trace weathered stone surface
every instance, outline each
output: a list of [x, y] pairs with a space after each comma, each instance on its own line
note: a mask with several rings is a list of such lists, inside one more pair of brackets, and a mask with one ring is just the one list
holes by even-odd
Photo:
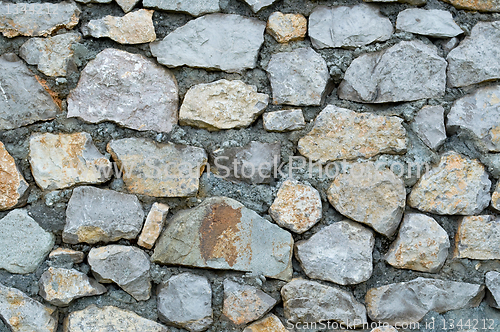
[[218, 12], [220, 9], [219, 4], [219, 0], [206, 0], [202, 1], [196, 0], [143, 0], [143, 6], [146, 7], [169, 11], [187, 13], [195, 17], [200, 16], [206, 14]]
[[281, 186], [273, 203], [269, 209], [269, 214], [278, 225], [300, 234], [308, 230], [318, 222], [322, 216], [322, 204], [320, 194], [315, 188], [308, 184], [299, 182], [293, 179], [287, 179]]
[[171, 72], [144, 56], [115, 49], [105, 49], [97, 55], [95, 59], [89, 62], [82, 72], [78, 85], [71, 93], [68, 98], [68, 117], [78, 117], [87, 122], [98, 123], [104, 121], [112, 121], [129, 128], [141, 131], [152, 130], [160, 132], [170, 132], [177, 122], [178, 90], [176, 79]]
[[0, 3], [0, 31], [6, 37], [10, 38], [18, 36], [47, 36], [62, 28], [71, 29], [78, 24], [79, 20], [80, 11], [77, 5], [71, 1], [54, 3], [43, 2], [42, 4], [26, 3], [16, 3], [6, 2]]
[[451, 38], [446, 41], [444, 41], [441, 45], [443, 49], [446, 53], [448, 53], [458, 45], [460, 41], [457, 37], [452, 37], [454, 38]]
[[459, 46], [453, 49], [447, 56], [448, 66], [448, 84], [453, 87], [462, 87], [486, 81], [500, 78], [500, 58], [498, 55], [500, 52], [500, 20], [493, 22], [480, 22], [475, 25], [469, 36], [462, 41]]
[[479, 216], [471, 216], [463, 217], [459, 223], [455, 239], [455, 251], [454, 256], [458, 258], [466, 258], [482, 260], [496, 259], [500, 259], [500, 219], [494, 216], [488, 215], [483, 215]]
[[213, 131], [224, 129], [243, 128], [247, 127], [255, 121], [259, 115], [263, 113], [268, 104], [269, 97], [266, 94], [258, 93], [256, 86], [248, 85], [239, 80], [230, 81], [225, 79], [210, 83], [195, 85], [188, 90], [184, 98], [179, 114], [179, 121], [180, 125], [188, 125]]
[[158, 144], [151, 140], [140, 138], [125, 138], [127, 139], [112, 140], [107, 146], [107, 150], [123, 170], [123, 180], [127, 189], [133, 193], [141, 194], [158, 197], [183, 197], [192, 196], [197, 193], [199, 185], [199, 178], [204, 169], [207, 158], [206, 152], [201, 148], [168, 142], [164, 144]]
[[87, 4], [90, 3], [109, 3], [113, 0], [75, 0], [76, 2], [81, 3]]
[[40, 83], [40, 79], [32, 73], [18, 56], [12, 53], [7, 53], [0, 56], [0, 85], [2, 93], [0, 97], [0, 130], [5, 130], [12, 129], [31, 124], [40, 121], [51, 120], [56, 116], [60, 109], [54, 101], [51, 96]]
[[454, 37], [463, 33], [463, 31], [454, 21], [451, 13], [443, 10], [428, 10], [416, 8], [411, 8], [403, 11], [398, 14], [396, 26], [397, 29], [417, 34], [439, 38]]
[[139, 1], [140, 0], [115, 0], [117, 4], [121, 7], [124, 12], [127, 13], [131, 11]]
[[487, 296], [488, 301], [489, 305], [495, 308], [500, 309], [500, 273], [495, 271], [489, 271], [491, 272], [487, 272], [485, 276], [485, 280], [486, 286], [489, 292]]
[[150, 267], [149, 257], [145, 252], [138, 248], [130, 246], [118, 245], [108, 245], [108, 246], [91, 249], [88, 255], [88, 262], [94, 275], [99, 282], [106, 283], [114, 282], [119, 285], [122, 289], [134, 297], [138, 301], [149, 299], [151, 294]]
[[289, 280], [292, 274], [291, 257], [292, 259], [293, 240], [291, 234], [266, 220], [253, 211], [232, 199], [224, 197], [211, 197], [195, 208], [179, 212], [170, 220], [155, 247], [152, 261], [158, 263], [243, 271], [247, 271], [273, 278]]
[[390, 326], [385, 326], [387, 327], [378, 327], [371, 330], [370, 332], [399, 332], [394, 327]]
[[300, 106], [308, 106], [310, 105], [319, 106], [324, 95], [330, 75], [325, 60], [311, 48], [299, 48], [289, 52], [282, 52], [273, 54], [266, 70], [271, 84], [274, 104], [284, 104]]
[[282, 43], [287, 43], [291, 41], [303, 40], [307, 32], [307, 19], [301, 14], [284, 14], [280, 12], [274, 12], [269, 16], [267, 24], [266, 30], [277, 42]]
[[83, 252], [65, 248], [58, 248], [49, 253], [49, 258], [54, 260], [69, 261], [76, 264], [82, 263], [85, 257], [85, 255]]
[[259, 289], [252, 286], [239, 284], [228, 279], [224, 279], [224, 294], [223, 315], [237, 325], [246, 324], [262, 317], [273, 308], [277, 301], [273, 298]]
[[154, 11], [150, 10], [141, 9], [127, 14], [122, 17], [118, 17], [109, 15], [101, 19], [90, 20], [82, 29], [83, 35], [90, 36], [97, 38], [107, 37], [121, 44], [138, 44], [151, 42], [156, 39], [155, 29], [154, 28], [152, 18]]
[[269, 6], [275, 2], [277, 0], [242, 0], [245, 2], [249, 5], [254, 13], [256, 13], [262, 9], [263, 8]]
[[457, 8], [462, 9], [475, 10], [483, 12], [500, 12], [500, 0], [484, 0], [480, 1], [470, 0], [441, 0], [451, 4]]
[[386, 322], [390, 324], [418, 322], [424, 317], [427, 312], [432, 311], [442, 313], [452, 310], [475, 307], [479, 305], [485, 293], [483, 285], [424, 278], [420, 277], [408, 282], [397, 283], [370, 289], [366, 295], [366, 303], [368, 315], [372, 320]]
[[378, 7], [367, 4], [360, 4], [352, 7], [342, 6], [332, 7], [320, 6], [316, 7], [309, 16], [309, 27], [308, 32], [314, 47], [319, 49], [326, 48], [349, 47], [357, 47], [367, 45], [379, 41], [385, 41], [389, 39], [393, 32], [393, 26], [390, 20], [380, 14]]
[[197, 332], [206, 330], [213, 323], [212, 298], [212, 291], [209, 281], [204, 277], [189, 273], [184, 273], [171, 277], [168, 281], [160, 286], [157, 297], [158, 303], [158, 312], [160, 320], [178, 327], [184, 328], [190, 331]]
[[424, 106], [417, 114], [414, 119], [413, 128], [418, 137], [431, 149], [435, 150], [444, 143], [447, 137], [444, 122], [444, 108], [441, 106]]
[[74, 269], [58, 268], [51, 267], [42, 274], [39, 283], [40, 290], [39, 292], [40, 296], [50, 303], [57, 306], [67, 306], [72, 300], [83, 297], [103, 294], [107, 291], [106, 287], [100, 284], [95, 280], [90, 278], [86, 275]]
[[421, 211], [444, 215], [469, 215], [478, 214], [490, 204], [490, 192], [491, 183], [483, 165], [476, 160], [472, 160], [464, 157], [454, 152], [448, 152], [442, 156], [438, 165], [432, 168], [424, 174], [413, 188], [408, 199], [408, 204], [412, 207]]
[[58, 324], [57, 313], [54, 309], [47, 307], [37, 301], [32, 299], [17, 289], [13, 288], [7, 287], [0, 283], [0, 316], [7, 326], [13, 332], [26, 332], [30, 331], [43, 332], [56, 332]]
[[445, 262], [450, 244], [447, 232], [432, 218], [423, 214], [411, 213], [406, 213], [400, 227], [397, 239], [391, 245], [385, 258], [388, 263], [396, 268], [409, 269], [417, 271], [434, 273], [438, 272]]
[[131, 311], [125, 310], [112, 306], [105, 306], [101, 308], [94, 305], [90, 305], [86, 309], [71, 312], [64, 321], [63, 332], [85, 332], [94, 331], [99, 332], [116, 331], [139, 332], [169, 332], [168, 328], [151, 320], [146, 319]]
[[366, 2], [387, 3], [394, 2], [405, 3], [418, 6], [425, 5], [427, 2], [427, 0], [362, 0]]
[[380, 116], [367, 113], [358, 113], [348, 109], [337, 107], [333, 105], [328, 105], [317, 116], [312, 130], [298, 142], [298, 149], [301, 154], [312, 160], [323, 163], [342, 159], [369, 158], [381, 153], [400, 154], [406, 152], [406, 131], [402, 125], [403, 120], [393, 116]]
[[5, 148], [4, 144], [0, 141], [0, 210], [6, 210], [23, 205], [26, 203], [29, 185], [24, 178], [22, 174], [17, 167], [14, 159]]
[[278, 317], [272, 314], [271, 314], [266, 317], [260, 320], [253, 323], [245, 328], [243, 332], [288, 332]]
[[143, 225], [144, 215], [141, 204], [135, 195], [131, 195], [109, 190], [101, 189], [89, 186], [82, 186], [74, 189], [66, 210], [66, 224], [63, 231], [62, 237], [64, 242], [74, 244], [82, 242], [93, 244], [99, 242], [107, 242], [116, 241], [123, 238], [128, 239], [133, 239], [137, 237]]
[[46, 257], [54, 245], [55, 239], [52, 233], [47, 232], [39, 226], [37, 222], [29, 216], [25, 210], [16, 209], [10, 212], [0, 220], [0, 246], [0, 268], [8, 271], [12, 273], [18, 273], [22, 274], [34, 272]]
[[380, 103], [406, 101], [410, 101], [428, 98], [436, 98], [441, 97], [445, 94], [447, 62], [437, 54], [437, 48], [423, 43], [417, 40], [403, 41], [383, 51], [361, 55], [353, 61], [345, 73], [344, 78], [339, 87], [338, 93], [340, 98], [365, 103]]
[[365, 308], [361, 303], [357, 302], [352, 294], [336, 287], [325, 286], [317, 282], [301, 279], [293, 279], [290, 283], [286, 284], [281, 290], [281, 294], [283, 299], [284, 313], [285, 317], [292, 323], [303, 322], [316, 322], [330, 320], [336, 321], [352, 328], [356, 325], [361, 325], [367, 321]]
[[154, 245], [162, 230], [169, 210], [169, 206], [165, 204], [159, 203], [154, 203], [151, 208], [146, 219], [144, 226], [138, 240], [137, 244], [147, 249], [151, 249]]
[[305, 128], [305, 120], [301, 109], [294, 109], [292, 110], [284, 110], [265, 113], [263, 115], [263, 126], [266, 131], [275, 132], [284, 132], [298, 130]]
[[496, 185], [495, 190], [492, 195], [491, 204], [492, 207], [498, 211], [500, 211], [500, 180]]
[[229, 72], [239, 72], [245, 69], [256, 67], [259, 50], [264, 40], [263, 36], [265, 28], [265, 23], [258, 20], [233, 14], [209, 14], [191, 21], [166, 36], [162, 41], [151, 44], [151, 53], [157, 58], [158, 62], [169, 67], [176, 67], [186, 65], [192, 67], [198, 67], [210, 69], [217, 69]]
[[306, 275], [311, 278], [329, 281], [344, 285], [358, 284], [367, 280], [371, 277], [373, 269], [372, 257], [372, 253], [375, 242], [375, 238], [372, 231], [355, 222], [346, 220], [335, 223], [324, 228], [305, 241], [296, 242], [296, 258], [300, 263]]

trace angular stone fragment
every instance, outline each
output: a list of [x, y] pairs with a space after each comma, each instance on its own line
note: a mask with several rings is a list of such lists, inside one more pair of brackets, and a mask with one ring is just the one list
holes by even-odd
[[302, 322], [315, 322], [331, 320], [341, 323], [351, 328], [361, 325], [367, 321], [365, 307], [355, 299], [352, 294], [339, 288], [327, 286], [321, 284], [317, 282], [301, 279], [293, 279], [290, 283], [286, 284], [281, 290], [281, 294], [283, 299], [284, 313], [286, 319], [293, 323]]
[[319, 106], [325, 93], [328, 81], [330, 76], [325, 60], [311, 48], [301, 48], [288, 52], [282, 52], [273, 54], [266, 70], [271, 84], [274, 104], [284, 104], [300, 106]]
[[284, 132], [298, 130], [305, 128], [305, 120], [301, 109], [295, 109], [293, 110], [286, 110], [270, 112], [263, 114], [263, 126], [266, 131], [275, 132]]
[[390, 20], [380, 14], [379, 10], [376, 6], [365, 4], [360, 4], [352, 7], [342, 6], [333, 7], [319, 6], [314, 9], [309, 17], [309, 27], [308, 32], [314, 47], [320, 49], [326, 48], [349, 47], [358, 47], [370, 44], [374, 42], [389, 40], [393, 32], [393, 26]]
[[65, 248], [58, 248], [49, 253], [49, 258], [52, 259], [57, 260], [70, 261], [76, 264], [82, 263], [84, 259], [85, 255], [83, 252]]
[[190, 21], [185, 25], [175, 30], [160, 41], [151, 44], [151, 52], [158, 62], [169, 67], [176, 67], [186, 65], [192, 67], [198, 67], [210, 69], [217, 69], [229, 72], [241, 72], [242, 70], [256, 67], [259, 50], [264, 40], [263, 36], [265, 28], [265, 23], [255, 19], [233, 14], [210, 14]]
[[378, 327], [371, 330], [370, 332], [399, 332], [394, 327], [390, 326], [381, 326], [383, 327]]
[[496, 185], [495, 190], [492, 195], [491, 204], [492, 207], [498, 211], [500, 211], [500, 180]]
[[207, 158], [206, 152], [201, 148], [168, 142], [164, 144], [158, 144], [154, 141], [142, 138], [126, 138], [112, 141], [107, 145], [107, 150], [123, 171], [123, 180], [129, 192], [158, 197], [183, 197], [192, 196], [197, 193], [199, 185], [199, 178], [204, 169]]
[[459, 223], [458, 229], [456, 234], [455, 243], [455, 257], [460, 258], [466, 258], [482, 260], [500, 259], [500, 219], [491, 215], [483, 215], [479, 216], [471, 216], [463, 217]]
[[500, 0], [484, 0], [480, 1], [470, 0], [441, 0], [451, 4], [457, 8], [461, 9], [474, 10], [484, 12], [500, 12]]
[[68, 117], [78, 117], [87, 122], [97, 123], [105, 121], [112, 121], [129, 128], [141, 131], [151, 130], [169, 133], [177, 122], [178, 90], [176, 79], [171, 72], [144, 56], [115, 49], [105, 49], [97, 55], [95, 59], [89, 62], [82, 72], [78, 85], [71, 93], [68, 98]]
[[301, 14], [284, 14], [280, 12], [274, 12], [269, 16], [267, 24], [266, 30], [277, 42], [282, 43], [287, 43], [292, 41], [303, 40], [307, 32], [307, 19]]
[[413, 188], [408, 199], [408, 204], [412, 207], [421, 211], [443, 215], [469, 215], [478, 214], [489, 205], [491, 196], [489, 192], [491, 184], [484, 166], [477, 161], [466, 158], [454, 152], [448, 152], [443, 155], [438, 165], [434, 167], [424, 174]]
[[354, 60], [345, 73], [344, 78], [339, 87], [338, 93], [340, 98], [365, 103], [378, 103], [410, 101], [428, 98], [436, 98], [441, 97], [445, 94], [447, 62], [437, 54], [437, 48], [423, 43], [417, 40], [403, 41], [387, 49], [380, 52], [364, 54]]
[[438, 272], [445, 262], [450, 244], [447, 232], [432, 218], [423, 214], [411, 213], [406, 213], [400, 227], [397, 239], [391, 245], [385, 258], [388, 263], [396, 268], [409, 269], [417, 271], [434, 273]]
[[406, 129], [402, 126], [403, 120], [393, 116], [380, 116], [367, 113], [358, 113], [348, 109], [337, 107], [333, 105], [328, 105], [317, 116], [312, 130], [298, 142], [298, 149], [301, 154], [312, 160], [323, 163], [342, 159], [369, 158], [381, 153], [402, 154], [406, 151]]
[[95, 280], [88, 277], [84, 274], [74, 269], [58, 268], [51, 267], [43, 273], [40, 279], [39, 284], [40, 289], [39, 293], [45, 300], [54, 305], [59, 306], [67, 306], [72, 300], [83, 297], [103, 294], [107, 291], [106, 287], [100, 284]]
[[443, 10], [428, 10], [416, 8], [411, 8], [403, 11], [398, 14], [396, 26], [397, 29], [417, 34], [439, 38], [454, 37], [463, 33], [463, 31], [454, 21], [451, 13]]
[[494, 307], [495, 308], [500, 309], [500, 273], [495, 271], [489, 271], [491, 272], [487, 272], [485, 276], [485, 280], [486, 286], [489, 292], [487, 296], [488, 301], [490, 306]]
[[431, 149], [435, 150], [444, 143], [447, 137], [444, 122], [444, 108], [441, 106], [424, 106], [417, 114], [414, 119], [413, 128], [418, 137]]
[[253, 323], [245, 328], [242, 332], [288, 332], [278, 317], [272, 314], [271, 314], [266, 317], [260, 320]]
[[291, 257], [292, 259], [293, 240], [291, 234], [266, 220], [253, 211], [232, 199], [224, 197], [211, 197], [195, 208], [179, 212], [170, 220], [156, 245], [152, 261], [158, 263], [243, 271], [247, 271], [273, 278], [284, 280], [290, 279], [292, 274]]
[[139, 1], [140, 0], [115, 0], [125, 13], [126, 13], [130, 12]]
[[206, 0], [202, 1], [196, 0], [143, 0], [143, 7], [154, 8], [169, 11], [187, 13], [196, 17], [206, 14], [218, 12], [220, 9], [219, 4], [219, 0]]
[[141, 204], [135, 195], [131, 195], [109, 190], [101, 189], [89, 186], [82, 186], [74, 189], [66, 210], [66, 223], [62, 235], [63, 242], [74, 244], [84, 242], [92, 244], [99, 242], [107, 242], [116, 241], [123, 238], [128, 239], [133, 239], [137, 237], [143, 225], [144, 215]]
[[401, 3], [405, 3], [418, 6], [425, 5], [427, 2], [427, 0], [362, 0], [366, 2], [386, 3], [397, 2]]
[[372, 320], [386, 322], [393, 325], [405, 323], [418, 322], [424, 317], [427, 312], [432, 311], [442, 313], [453, 310], [477, 307], [483, 298], [485, 292], [483, 285], [433, 279], [419, 277], [409, 282], [397, 283], [370, 289], [367, 293], [365, 298], [368, 315]]
[[113, 0], [75, 0], [76, 2], [81, 3], [87, 4], [90, 3], [109, 3]]
[[214, 131], [224, 129], [243, 128], [247, 127], [255, 121], [259, 115], [263, 113], [268, 104], [269, 97], [266, 94], [258, 93], [256, 86], [248, 85], [239, 80], [231, 81], [224, 79], [212, 83], [195, 85], [188, 90], [184, 98], [179, 114], [179, 121], [180, 125], [188, 125]]
[[212, 291], [209, 281], [204, 277], [189, 273], [184, 273], [171, 277], [168, 281], [160, 286], [157, 296], [159, 319], [165, 322], [190, 331], [197, 332], [206, 330], [213, 323], [212, 298]]
[[25, 274], [34, 272], [43, 261], [54, 245], [55, 241], [54, 235], [41, 228], [36, 221], [29, 216], [25, 210], [16, 209], [10, 212], [0, 220], [0, 268], [13, 273]]
[[165, 223], [166, 217], [169, 210], [169, 206], [165, 204], [159, 203], [154, 203], [151, 208], [150, 212], [149, 212], [140, 236], [139, 237], [137, 244], [147, 249], [151, 249], [154, 245], [162, 230]]
[[88, 262], [94, 275], [99, 282], [106, 283], [114, 282], [138, 301], [149, 299], [151, 294], [150, 267], [149, 257], [145, 252], [138, 248], [130, 246], [118, 245], [108, 245], [108, 246], [91, 249], [88, 255]]
[[453, 87], [461, 87], [496, 79], [500, 79], [500, 58], [498, 55], [500, 52], [500, 20], [493, 22], [478, 22], [473, 28], [469, 36], [462, 41], [459, 46], [453, 49], [447, 56], [448, 66], [448, 84]]
[[242, 0], [245, 2], [249, 5], [254, 13], [256, 13], [262, 9], [263, 8], [269, 6], [275, 2], [277, 0]]
[[29, 185], [24, 178], [22, 174], [17, 167], [14, 159], [5, 148], [4, 144], [0, 141], [0, 210], [6, 210], [23, 205], [26, 203]]

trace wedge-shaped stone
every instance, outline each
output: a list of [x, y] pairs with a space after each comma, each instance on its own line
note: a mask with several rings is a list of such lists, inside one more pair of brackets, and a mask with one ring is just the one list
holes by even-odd
[[472, 0], [441, 0], [451, 4], [457, 8], [462, 9], [472, 10], [484, 12], [500, 12], [500, 0], [484, 0], [480, 1]]
[[436, 149], [443, 144], [447, 137], [444, 121], [444, 108], [441, 106], [424, 106], [417, 114], [414, 119], [413, 128], [418, 137], [430, 148], [435, 150]]
[[464, 217], [460, 220], [455, 240], [455, 257], [462, 258], [466, 258], [482, 260], [487, 260], [500, 259], [500, 219], [491, 215], [482, 215], [480, 216], [470, 216]]
[[266, 317], [246, 327], [243, 332], [286, 332], [288, 331], [278, 317], [272, 314], [271, 314]]
[[266, 30], [274, 39], [280, 43], [287, 43], [292, 41], [301, 40], [305, 38], [307, 31], [307, 19], [301, 14], [284, 14], [280, 12], [274, 12], [269, 16], [267, 24]]
[[486, 286], [489, 292], [487, 295], [487, 297], [489, 305], [495, 308], [500, 309], [500, 273], [495, 271], [491, 271], [486, 273], [485, 278]]
[[220, 11], [219, 0], [207, 0], [203, 1], [195, 0], [143, 0], [143, 6], [146, 7], [175, 12], [187, 13], [193, 16], [200, 16], [205, 14], [214, 13]]
[[26, 203], [29, 185], [24, 178], [22, 174], [17, 167], [14, 159], [5, 148], [4, 144], [0, 141], [0, 210], [6, 210], [23, 205]]
[[143, 228], [140, 236], [138, 240], [137, 244], [147, 249], [151, 249], [153, 247], [161, 232], [165, 223], [166, 217], [169, 210], [169, 206], [165, 204], [159, 203], [154, 203], [151, 208], [148, 214]]
[[277, 0], [242, 0], [245, 2], [249, 5], [254, 13], [256, 13], [262, 9], [263, 8], [269, 6], [275, 2]]
[[139, 1], [140, 0], [115, 0], [117, 4], [121, 7], [124, 12], [127, 13], [131, 11]]
[[454, 37], [463, 33], [463, 31], [454, 21], [451, 13], [443, 10], [428, 10], [417, 8], [411, 8], [403, 11], [398, 14], [396, 27], [399, 30], [405, 31], [417, 34], [439, 38]]

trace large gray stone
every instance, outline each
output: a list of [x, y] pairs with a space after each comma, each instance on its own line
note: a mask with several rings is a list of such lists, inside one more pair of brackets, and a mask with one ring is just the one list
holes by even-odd
[[455, 249], [454, 256], [458, 258], [466, 258], [480, 260], [496, 260], [500, 259], [500, 220], [498, 217], [491, 215], [482, 215], [478, 216], [467, 216], [462, 218], [459, 222], [457, 232], [455, 238]]
[[416, 115], [414, 119], [413, 128], [418, 137], [431, 149], [435, 150], [441, 146], [447, 138], [444, 120], [444, 108], [441, 106], [424, 106]]
[[491, 272], [487, 272], [485, 276], [485, 280], [486, 286], [489, 292], [487, 295], [487, 300], [488, 298], [489, 305], [495, 308], [500, 309], [500, 273], [495, 271], [489, 271]]
[[196, 0], [143, 0], [143, 6], [146, 7], [175, 12], [187, 13], [195, 17], [200, 16], [206, 14], [218, 12], [220, 9], [219, 4], [219, 0], [206, 0], [202, 1]]
[[9, 153], [2, 142], [0, 142], [0, 210], [6, 210], [26, 204], [29, 192], [29, 185], [18, 168], [14, 159]]
[[411, 8], [403, 11], [398, 14], [396, 26], [397, 29], [417, 34], [439, 38], [454, 37], [463, 33], [463, 31], [454, 21], [451, 13], [443, 10], [428, 10], [416, 8]]

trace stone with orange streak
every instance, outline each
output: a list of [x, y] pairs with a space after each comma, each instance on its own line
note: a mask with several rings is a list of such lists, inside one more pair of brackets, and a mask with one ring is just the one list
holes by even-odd
[[245, 328], [243, 332], [287, 332], [287, 330], [283, 324], [277, 316], [271, 314], [266, 317], [260, 320], [253, 323]]
[[483, 12], [500, 12], [500, 0], [441, 0], [451, 4], [457, 8], [460, 9], [473, 10]]
[[51, 260], [63, 262], [70, 262], [76, 264], [82, 263], [84, 259], [85, 255], [83, 252], [70, 249], [66, 248], [58, 248], [49, 253], [49, 257]]
[[307, 32], [307, 19], [301, 14], [284, 14], [280, 12], [274, 12], [269, 16], [267, 24], [266, 30], [277, 42], [282, 43], [287, 43], [292, 41], [303, 40]]
[[471, 216], [463, 217], [459, 222], [459, 224], [455, 239], [455, 246], [454, 257], [461, 258], [465, 258], [481, 260], [496, 260], [500, 259], [500, 220], [498, 217], [491, 215], [482, 215], [478, 216]]
[[22, 174], [17, 167], [14, 159], [5, 148], [4, 144], [0, 141], [0, 210], [7, 210], [15, 207], [24, 205], [26, 203], [29, 186]]
[[159, 203], [154, 203], [151, 208], [146, 219], [144, 226], [138, 240], [137, 244], [147, 249], [151, 249], [154, 245], [162, 230], [165, 223], [166, 217], [169, 210], [169, 206], [165, 204]]

